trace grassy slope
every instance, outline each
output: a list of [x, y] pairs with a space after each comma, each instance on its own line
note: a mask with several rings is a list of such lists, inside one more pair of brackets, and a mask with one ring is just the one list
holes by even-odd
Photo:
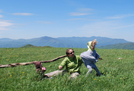
[[[134, 50], [111, 49], [96, 49], [96, 51], [101, 55], [99, 56], [103, 58], [103, 60], [101, 60], [96, 64], [100, 70], [104, 75], [103, 75], [99, 77], [95, 76], [95, 71], [93, 70], [92, 74], [90, 74], [86, 79], [85, 75], [88, 70], [84, 65], [82, 65], [81, 70], [81, 75], [75, 80], [68, 80], [69, 74], [65, 74], [64, 76], [60, 76], [60, 75], [51, 79], [47, 79], [39, 80], [38, 76], [35, 72], [35, 68], [34, 65], [20, 66], [11, 68], [0, 68], [0, 91], [28, 91], [63, 91], [83, 91], [110, 91], [108, 90], [114, 91], [118, 91], [116, 90], [123, 91], [130, 91], [134, 90], [134, 58], [133, 53], [134, 55]], [[0, 48], [0, 64], [7, 64], [11, 63], [24, 62], [47, 60], [53, 59], [59, 56], [64, 55], [67, 48], [47, 48], [40, 47], [36, 48]], [[45, 73], [47, 73], [53, 71], [58, 70], [58, 66], [63, 59], [62, 59], [57, 60], [57, 61], [49, 63], [44, 63], [43, 66], [45, 66], [47, 70]], [[80, 49], [74, 48], [75, 52], [75, 54], [79, 54], [78, 55], [82, 52], [86, 50], [87, 49]], [[117, 58], [121, 57], [122, 59], [120, 60]]]

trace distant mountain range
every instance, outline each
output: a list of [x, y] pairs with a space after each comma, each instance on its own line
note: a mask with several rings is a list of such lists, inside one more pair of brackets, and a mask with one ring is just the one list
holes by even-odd
[[127, 49], [134, 50], [134, 43], [130, 42], [128, 43], [122, 43], [110, 45], [102, 46], [101, 46], [97, 48], [106, 49]]
[[[1, 38], [0, 41], [0, 48], [18, 48], [26, 45], [29, 44], [36, 46], [47, 46], [56, 47], [71, 48], [87, 48], [87, 42], [89, 41], [93, 41], [91, 40], [97, 39], [98, 42], [96, 47], [101, 48], [105, 48], [105, 45], [107, 49], [109, 45], [110, 46], [110, 47], [110, 48], [114, 48], [115, 45], [112, 44], [118, 44], [118, 47], [120, 42], [121, 45], [125, 43], [132, 44], [128, 42], [130, 41], [127, 41], [123, 39], [115, 39], [104, 37], [94, 37], [96, 36], [88, 37], [62, 37], [54, 38], [46, 36], [43, 37], [30, 39], [20, 39], [16, 40], [7, 38]], [[111, 47], [110, 45], [113, 45], [113, 47]]]

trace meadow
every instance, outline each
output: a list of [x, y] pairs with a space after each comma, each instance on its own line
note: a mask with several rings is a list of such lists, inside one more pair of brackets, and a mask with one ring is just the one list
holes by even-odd
[[[133, 91], [134, 89], [134, 50], [114, 49], [96, 49], [97, 52], [103, 60], [99, 60], [96, 64], [101, 73], [104, 73], [100, 77], [96, 76], [96, 73], [93, 69], [93, 72], [87, 77], [85, 77], [88, 70], [84, 65], [84, 63], [81, 67], [81, 75], [77, 77], [79, 78], [73, 80], [69, 80], [69, 74], [67, 73], [62, 76], [62, 75], [55, 76], [50, 79], [46, 79], [46, 78], [42, 79], [35, 71], [36, 71], [35, 67], [33, 64], [24, 66], [11, 67], [5, 68], [0, 68], [0, 91]], [[37, 47], [33, 48], [0, 48], [0, 64], [4, 65], [12, 63], [19, 63], [37, 61], [50, 60], [65, 54], [65, 52], [67, 48], [58, 48]], [[56, 61], [48, 63], [43, 63], [43, 65], [46, 69], [46, 73], [48, 73], [57, 70], [59, 65], [63, 59], [63, 58]], [[87, 50], [88, 49], [77, 48], [73, 48], [75, 52], [75, 55], [79, 55], [83, 52]]]

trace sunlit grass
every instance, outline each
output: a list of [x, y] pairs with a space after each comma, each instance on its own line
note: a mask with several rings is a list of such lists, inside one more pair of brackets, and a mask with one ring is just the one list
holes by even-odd
[[[82, 65], [81, 70], [81, 74], [77, 79], [73, 80], [69, 80], [69, 74], [67, 73], [63, 75], [64, 76], [59, 75], [50, 79], [42, 79], [39, 75], [35, 73], [35, 67], [33, 64], [25, 66], [21, 66], [5, 68], [0, 68], [0, 91], [51, 91], [133, 91], [134, 89], [134, 58], [133, 53], [134, 55], [134, 50], [110, 49], [96, 49], [96, 50], [100, 55], [100, 57], [104, 59], [103, 60], [99, 60], [96, 64], [100, 71], [103, 75], [99, 77], [96, 76], [96, 73], [93, 69], [93, 72], [87, 77], [85, 77], [88, 70], [84, 65]], [[45, 48], [42, 47], [38, 48], [0, 48], [0, 64], [4, 64], [3, 65], [11, 63], [18, 63], [25, 62], [49, 60], [53, 59], [59, 56], [64, 55], [67, 48]], [[51, 72], [57, 70], [60, 63], [63, 59], [63, 58], [54, 62], [48, 63], [43, 63], [43, 66], [47, 68], [45, 73]], [[86, 49], [74, 48], [75, 54], [79, 55], [81, 52], [86, 51]]]

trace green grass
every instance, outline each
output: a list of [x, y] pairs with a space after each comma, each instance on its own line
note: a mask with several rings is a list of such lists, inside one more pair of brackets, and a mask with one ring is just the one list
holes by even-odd
[[[81, 74], [77, 79], [73, 80], [68, 80], [69, 76], [68, 72], [63, 76], [59, 75], [50, 79], [40, 79], [39, 75], [35, 73], [36, 70], [34, 65], [33, 64], [25, 66], [21, 66], [5, 68], [0, 68], [0, 91], [133, 91], [134, 89], [134, 50], [113, 49], [96, 49], [100, 56], [104, 60], [99, 60], [96, 64], [100, 71], [103, 75], [99, 77], [96, 76], [96, 73], [93, 69], [93, 72], [87, 77], [85, 77], [88, 70], [83, 64], [81, 68]], [[42, 47], [38, 47], [36, 48], [0, 48], [0, 64], [4, 64], [3, 65], [11, 63], [18, 63], [36, 61], [50, 60], [62, 55], [65, 55], [65, 52], [67, 48], [52, 48]], [[54, 62], [48, 63], [43, 63], [43, 66], [47, 68], [45, 73], [51, 72], [57, 70], [60, 63], [63, 59], [63, 58]], [[74, 48], [75, 54], [78, 55], [84, 51], [86, 51], [86, 49]], [[117, 59], [121, 57], [123, 59]]]

